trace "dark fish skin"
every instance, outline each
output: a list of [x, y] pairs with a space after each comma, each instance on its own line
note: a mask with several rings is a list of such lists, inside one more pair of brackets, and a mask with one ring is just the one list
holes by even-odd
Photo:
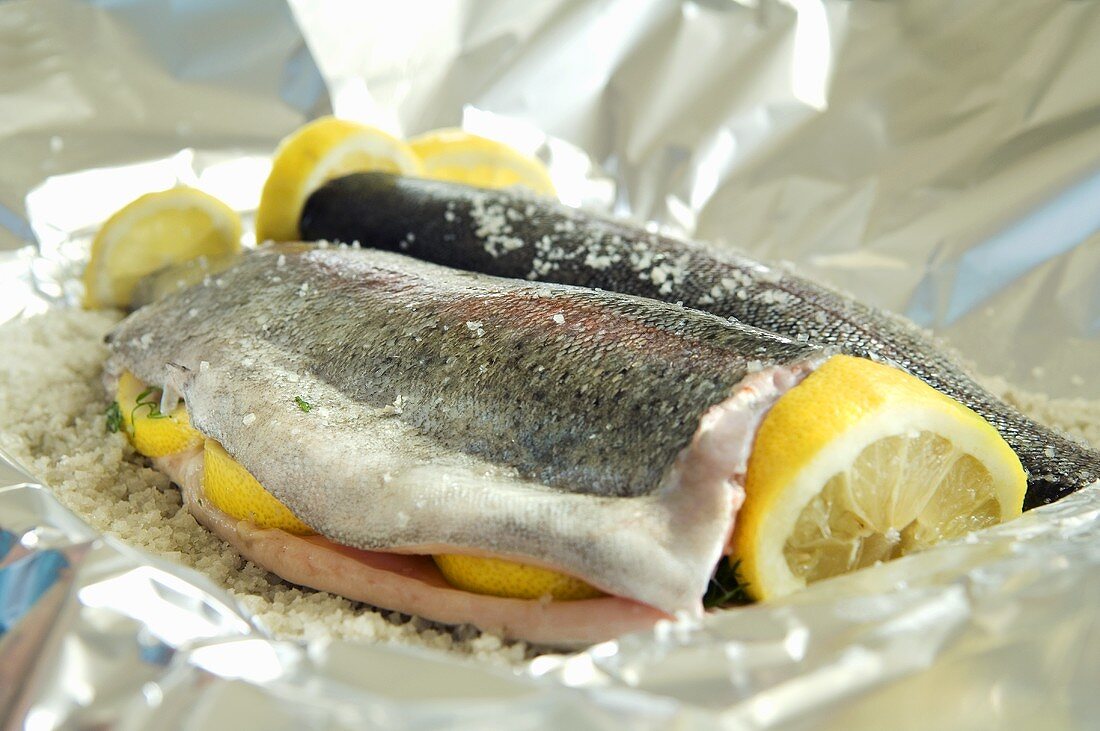
[[[727, 321], [710, 314], [644, 298], [560, 285], [499, 278], [449, 269], [384, 251], [301, 245], [263, 246], [204, 282], [137, 309], [108, 335], [108, 373], [132, 372], [141, 380], [181, 394], [195, 428], [218, 441], [276, 497], [316, 531], [337, 542], [369, 550], [397, 548], [428, 554], [456, 546], [547, 562], [617, 594], [669, 611], [701, 611], [700, 598], [725, 545], [742, 493], [733, 480], [744, 471], [756, 426], [767, 407], [744, 382], [808, 373], [830, 354], [821, 348]], [[798, 381], [776, 381], [775, 398]], [[743, 425], [734, 438], [724, 425]]]
[[998, 429], [1029, 472], [1025, 509], [1050, 503], [1100, 478], [1100, 454], [1030, 419], [982, 388], [925, 333], [907, 320], [863, 304], [813, 282], [739, 254], [713, 251], [696, 244], [648, 232], [639, 227], [508, 191], [488, 191], [446, 182], [400, 177], [382, 173], [363, 173], [332, 180], [313, 194], [302, 211], [301, 228], [304, 239], [350, 242], [398, 251], [440, 264], [494, 275], [578, 285], [679, 303], [795, 339], [838, 348], [850, 354], [886, 361], [909, 372], [976, 411]]
[[[367, 250], [347, 254], [337, 247], [327, 257], [340, 259], [341, 271], [324, 272], [324, 256], [285, 256], [283, 267], [271, 268], [266, 251], [249, 257], [220, 276], [224, 286], [214, 291], [226, 319], [218, 337], [269, 312], [282, 313], [261, 335], [283, 352], [301, 354], [301, 368], [319, 376], [353, 400], [384, 408], [400, 393], [406, 402], [399, 417], [449, 446], [518, 469], [524, 476], [571, 491], [610, 496], [637, 496], [652, 491], [693, 434], [705, 409], [725, 399], [751, 369], [805, 359], [815, 348], [697, 311], [614, 293], [504, 279], [496, 280], [456, 270], [447, 272], [406, 257], [400, 267], [387, 255]], [[298, 285], [322, 281], [324, 291], [299, 297]], [[333, 306], [315, 307], [314, 297], [322, 297]], [[203, 289], [183, 293], [184, 298], [199, 298]]]

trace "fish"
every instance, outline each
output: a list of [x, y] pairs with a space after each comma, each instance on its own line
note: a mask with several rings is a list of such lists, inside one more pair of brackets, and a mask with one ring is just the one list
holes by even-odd
[[[679, 615], [700, 616], [708, 581], [730, 543], [755, 430], [772, 404], [833, 355], [831, 351], [677, 305], [622, 294], [459, 271], [386, 251], [284, 243], [250, 251], [202, 281], [137, 309], [108, 334], [107, 379], [128, 372], [186, 404], [192, 427], [219, 443], [275, 497], [320, 535], [298, 536], [233, 520], [202, 499], [202, 450], [159, 457], [153, 462], [182, 487], [188, 510], [246, 557], [290, 581], [447, 624], [469, 623], [511, 638], [567, 646], [599, 641]], [[502, 557], [577, 576], [608, 595], [576, 601], [529, 601], [477, 595], [448, 586], [429, 556], [441, 553]]]
[[1024, 510], [1051, 503], [1100, 479], [1100, 452], [1032, 420], [982, 387], [942, 345], [908, 319], [863, 303], [789, 271], [731, 251], [716, 251], [702, 244], [649, 231], [643, 227], [512, 190], [481, 189], [450, 182], [371, 172], [351, 174], [328, 181], [308, 197], [299, 223], [303, 239], [351, 242], [394, 251], [439, 264], [498, 276], [582, 286], [677, 303], [796, 340], [840, 349], [846, 353], [887, 363], [904, 370], [975, 411], [994, 426], [1019, 457], [1029, 477]]

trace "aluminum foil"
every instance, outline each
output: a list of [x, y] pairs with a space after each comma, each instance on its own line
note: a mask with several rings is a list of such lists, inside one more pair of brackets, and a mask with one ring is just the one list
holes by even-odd
[[[936, 329], [986, 372], [1057, 395], [1099, 396], [1100, 334], [1100, 88], [1093, 79], [1100, 64], [1100, 6], [1077, 2], [870, 3], [760, 0], [336, 3], [300, 0], [288, 8], [254, 0], [183, 4], [152, 0], [41, 0], [0, 4], [0, 320], [72, 303], [90, 234], [105, 216], [140, 193], [182, 182], [204, 188], [249, 215], [278, 138], [328, 109], [405, 135], [454, 124], [507, 142], [547, 160], [564, 199], [780, 260]], [[1004, 526], [902, 560], [822, 583], [784, 601], [713, 615], [699, 625], [669, 624], [572, 655], [544, 655], [511, 674], [420, 650], [332, 641], [273, 642], [230, 598], [203, 577], [96, 534], [18, 467], [0, 459], [0, 716], [4, 727], [51, 728], [554, 728], [1085, 728], [1100, 716], [1100, 633], [1093, 608], [1100, 604], [1100, 487], [1090, 488]]]

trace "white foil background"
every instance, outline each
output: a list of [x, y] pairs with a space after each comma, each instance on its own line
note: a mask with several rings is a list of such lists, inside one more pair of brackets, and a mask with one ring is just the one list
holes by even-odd
[[[74, 281], [96, 224], [136, 194], [182, 182], [203, 187], [249, 215], [276, 141], [303, 121], [329, 109], [406, 135], [458, 124], [544, 157], [567, 203], [591, 205], [779, 260], [934, 328], [988, 373], [1058, 395], [1100, 396], [1100, 83], [1100, 5], [1082, 2], [911, 3], [780, 1], [428, 2], [221, 2], [23, 0], [0, 5], [0, 320], [74, 301]], [[26, 714], [35, 727], [204, 728], [558, 728], [1086, 728], [1100, 715], [1100, 638], [1094, 608], [1100, 604], [1100, 490], [1093, 488], [962, 542], [819, 585], [787, 601], [712, 616], [700, 627], [666, 627], [571, 655], [539, 657], [514, 676], [425, 652], [336, 641], [301, 645], [267, 640], [225, 595], [200, 576], [97, 536], [19, 471], [1, 465], [0, 524], [33, 547], [71, 551], [74, 567], [51, 604], [43, 599], [16, 643], [0, 640], [0, 667], [22, 669], [0, 686], [0, 714]]]

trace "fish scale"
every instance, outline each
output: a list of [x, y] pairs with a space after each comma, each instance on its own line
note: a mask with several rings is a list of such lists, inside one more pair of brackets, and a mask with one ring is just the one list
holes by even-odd
[[[724, 399], [747, 373], [752, 358], [769, 365], [805, 358], [816, 349], [750, 328], [732, 326], [718, 318], [614, 294], [501, 280], [487, 287], [480, 277], [418, 268], [411, 259], [401, 268], [383, 269], [366, 254], [342, 263], [315, 299], [287, 297], [287, 289], [302, 278], [311, 279], [312, 258], [298, 257], [287, 263], [287, 283], [259, 295], [243, 281], [248, 264], [225, 287], [239, 293], [231, 306], [236, 315], [265, 311], [288, 299], [293, 316], [267, 337], [286, 352], [304, 352], [306, 367], [355, 400], [382, 408], [402, 393], [406, 402], [401, 418], [449, 446], [510, 465], [545, 484], [593, 494], [635, 496], [653, 491], [695, 429], [704, 410]], [[341, 319], [319, 301], [353, 303], [361, 316]], [[381, 308], [404, 303], [392, 315], [377, 317]]]
[[[400, 549], [424, 554], [469, 549], [546, 564], [583, 578], [612, 594], [629, 597], [666, 611], [701, 611], [700, 598], [724, 549], [743, 493], [736, 479], [744, 472], [756, 427], [770, 404], [830, 355], [821, 348], [656, 300], [561, 285], [498, 278], [449, 269], [384, 251], [285, 244], [253, 251], [196, 285], [139, 308], [110, 333], [108, 374], [129, 370], [144, 383], [168, 386], [183, 395], [193, 427], [217, 441], [303, 522], [337, 543], [368, 550]], [[700, 424], [716, 405], [727, 439], [716, 448]]]
[[304, 238], [349, 242], [398, 251], [442, 265], [500, 276], [591, 287], [683, 304], [800, 341], [839, 347], [845, 352], [894, 364], [976, 411], [1001, 433], [1029, 474], [1025, 509], [1052, 502], [1095, 481], [1100, 475], [1100, 453], [1030, 419], [977, 384], [939, 345], [911, 322], [863, 304], [809, 280], [736, 253], [712, 251], [697, 244], [652, 233], [642, 228], [515, 192], [484, 190], [447, 182], [402, 177], [380, 173], [358, 173], [330, 181], [311, 196], [303, 209], [301, 229]]

